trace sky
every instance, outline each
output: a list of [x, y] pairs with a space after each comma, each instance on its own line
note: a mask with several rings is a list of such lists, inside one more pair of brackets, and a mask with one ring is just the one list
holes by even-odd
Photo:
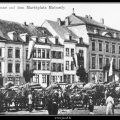
[[69, 3], [71, 2], [61, 3], [57, 2], [49, 3], [51, 2], [41, 3], [40, 2], [34, 3], [27, 2], [25, 3], [0, 3], [0, 19], [5, 20], [22, 23], [26, 22], [28, 24], [32, 22], [33, 24], [37, 26], [41, 26], [45, 20], [50, 20], [57, 21], [57, 18], [61, 18], [61, 20], [64, 20], [65, 18], [73, 13], [73, 7], [74, 9], [74, 13], [79, 16], [85, 17], [85, 15], [91, 15], [93, 19], [99, 22], [102, 17], [104, 20], [104, 24], [110, 27], [115, 29], [120, 30], [120, 3], [113, 3], [115, 2], [109, 3], [93, 3], [87, 2], [89, 3], [79, 2], [75, 2]]

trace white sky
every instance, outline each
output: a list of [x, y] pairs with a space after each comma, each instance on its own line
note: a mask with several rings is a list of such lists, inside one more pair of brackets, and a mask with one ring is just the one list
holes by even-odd
[[[41, 2], [33, 3], [28, 2], [24, 3], [0, 3], [0, 15], [0, 19], [12, 21], [22, 23], [27, 22], [28, 25], [31, 21], [32, 23], [33, 21], [34, 25], [41, 26], [43, 22], [47, 19], [47, 20], [51, 20], [56, 21], [58, 17], [62, 19], [60, 20], [64, 20], [65, 17], [71, 15], [73, 11], [73, 7], [76, 15], [80, 16], [91, 15], [93, 19], [99, 22], [101, 18], [104, 18], [104, 24], [115, 29], [120, 30], [120, 3], [93, 3], [87, 2], [89, 3], [78, 2], [72, 3], [68, 2], [64, 3], [63, 4], [58, 2], [54, 3], [39, 3]], [[45, 7], [48, 9], [27, 9], [27, 6], [36, 7]], [[59, 7], [63, 6], [65, 8], [63, 9], [49, 9], [49, 6], [53, 6]], [[18, 6], [23, 8], [25, 9], [18, 9]], [[2, 9], [1, 7], [7, 7], [7, 9]], [[14, 9], [9, 9], [9, 7], [14, 7]]]

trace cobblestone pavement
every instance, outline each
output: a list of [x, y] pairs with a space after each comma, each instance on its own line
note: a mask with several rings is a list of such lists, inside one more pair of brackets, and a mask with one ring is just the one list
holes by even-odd
[[[0, 114], [11, 115], [40, 115], [45, 116], [43, 115], [48, 115], [48, 111], [46, 110], [35, 110], [34, 112], [34, 110], [31, 112], [24, 110], [20, 111], [16, 111], [13, 109], [12, 108], [10, 112], [4, 112]], [[89, 111], [79, 107], [75, 108], [74, 110], [70, 109], [59, 109], [58, 115], [78, 115], [76, 116], [81, 115], [89, 115]], [[97, 115], [105, 115], [106, 107], [107, 106], [95, 106], [94, 109], [94, 114]], [[115, 115], [120, 115], [120, 105], [116, 106], [114, 111]]]

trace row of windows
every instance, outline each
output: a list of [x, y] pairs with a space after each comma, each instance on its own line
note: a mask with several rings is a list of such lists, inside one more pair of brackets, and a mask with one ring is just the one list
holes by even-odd
[[63, 77], [61, 76], [53, 76], [52, 74], [51, 78], [51, 82], [63, 82]]
[[[107, 42], [106, 41], [105, 45], [106, 46], [103, 46], [103, 42], [99, 42], [98, 45], [98, 49], [99, 51], [103, 51], [103, 48], [105, 47], [105, 51], [108, 52], [110, 52], [110, 44], [111, 43]], [[111, 46], [112, 52], [111, 50], [112, 53], [116, 53], [116, 45], [113, 43]], [[95, 41], [92, 41], [92, 51], [96, 51], [96, 45]], [[119, 45], [118, 53], [120, 53], [120, 47]]]
[[[42, 83], [47, 83], [47, 79], [49, 79], [49, 75], [44, 75], [43, 73], [42, 78]], [[34, 82], [39, 83], [39, 76], [37, 75], [38, 76], [34, 76]]]
[[68, 57], [72, 57], [70, 56], [74, 55], [74, 49], [66, 48], [66, 56]]
[[48, 49], [34, 49], [33, 54], [33, 58], [45, 58], [49, 59], [50, 57], [50, 50]]
[[33, 64], [33, 69], [36, 70], [50, 70], [50, 61], [34, 61]]
[[59, 59], [63, 59], [63, 52], [57, 51], [51, 51], [51, 58]]
[[[8, 50], [8, 58], [13, 58], [13, 50], [14, 49], [10, 48]], [[15, 58], [20, 58], [20, 49], [16, 48], [18, 49], [15, 49]], [[2, 48], [1, 50], [1, 55], [2, 53]]]
[[[73, 61], [66, 61], [66, 65], [65, 70], [74, 70], [74, 62]], [[69, 63], [71, 62], [71, 64]]]
[[63, 64], [61, 63], [52, 63], [51, 66], [51, 71], [54, 72], [62, 72], [63, 70]]
[[[99, 69], [103, 69], [104, 64], [105, 65], [108, 65], [110, 62], [110, 58], [108, 57], [105, 58], [105, 64], [103, 61], [103, 56], [101, 56], [103, 55], [99, 56], [98, 61], [98, 67]], [[97, 56], [92, 56], [92, 67], [91, 65], [92, 69], [96, 69], [96, 64], [97, 66], [96, 62], [97, 64], [96, 57]], [[113, 59], [113, 65], [117, 64], [116, 63], [116, 59], [114, 57]], [[120, 58], [118, 58], [118, 68], [120, 68]]]
[[64, 75], [64, 82], [68, 83], [69, 85], [72, 81], [73, 84], [75, 81], [75, 75]]
[[[13, 72], [13, 63], [8, 63], [8, 73], [12, 73]], [[20, 63], [17, 63], [15, 64], [15, 71], [16, 73], [20, 73]], [[0, 68], [3, 66], [0, 66]], [[0, 65], [2, 65], [0, 64]]]

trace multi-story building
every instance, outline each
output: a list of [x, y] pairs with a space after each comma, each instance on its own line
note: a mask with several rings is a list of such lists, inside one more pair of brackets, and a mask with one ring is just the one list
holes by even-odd
[[44, 27], [48, 29], [52, 34], [54, 36], [58, 36], [59, 38], [59, 40], [60, 44], [64, 45], [64, 60], [63, 58], [64, 62], [64, 68], [63, 66], [64, 78], [63, 76], [64, 83], [70, 83], [75, 82], [76, 71], [73, 61], [73, 56], [71, 55], [75, 54], [77, 49], [76, 50], [76, 45], [77, 41], [75, 40], [79, 39], [73, 32], [63, 25], [65, 23], [61, 21], [59, 17], [57, 20], [57, 22], [55, 21], [46, 20], [42, 25], [42, 27]]
[[[27, 58], [28, 52], [28, 43], [30, 39], [34, 39], [38, 40], [38, 38], [42, 37], [47, 35], [48, 33], [47, 29], [43, 28], [41, 28], [42, 30], [40, 31], [40, 28], [34, 26], [33, 23], [30, 23], [28, 26], [26, 23], [22, 24], [14, 22], [8, 21], [0, 20], [0, 84], [1, 86], [8, 81], [13, 81], [15, 84], [20, 85], [21, 83], [25, 83], [25, 80], [23, 74], [25, 70], [28, 71], [32, 69], [33, 69], [33, 64], [36, 62], [32, 60], [36, 57], [34, 56], [33, 59], [28, 60]], [[43, 45], [45, 49], [41, 51], [46, 51], [45, 45]], [[37, 45], [35, 46], [41, 48], [42, 48], [41, 46]], [[50, 46], [49, 49], [50, 51]], [[32, 54], [34, 55], [36, 54]], [[49, 59], [50, 61], [50, 58]]]
[[[115, 70], [120, 68], [120, 31], [116, 30], [105, 25], [104, 24], [104, 19], [100, 19], [102, 20], [99, 22], [95, 21], [91, 16], [87, 16], [87, 14], [85, 17], [77, 16], [74, 12], [73, 14], [65, 18], [65, 22], [66, 21], [68, 22], [62, 26], [66, 27], [79, 37], [83, 39], [83, 43], [87, 44], [86, 45], [84, 53], [84, 66], [87, 72], [88, 70], [89, 74], [89, 80], [95, 80], [95, 75], [98, 81], [104, 81], [105, 77], [105, 71], [108, 73], [108, 70], [106, 66], [109, 62], [113, 56], [114, 59], [113, 62]], [[107, 76], [108, 79], [108, 76], [107, 74]]]

